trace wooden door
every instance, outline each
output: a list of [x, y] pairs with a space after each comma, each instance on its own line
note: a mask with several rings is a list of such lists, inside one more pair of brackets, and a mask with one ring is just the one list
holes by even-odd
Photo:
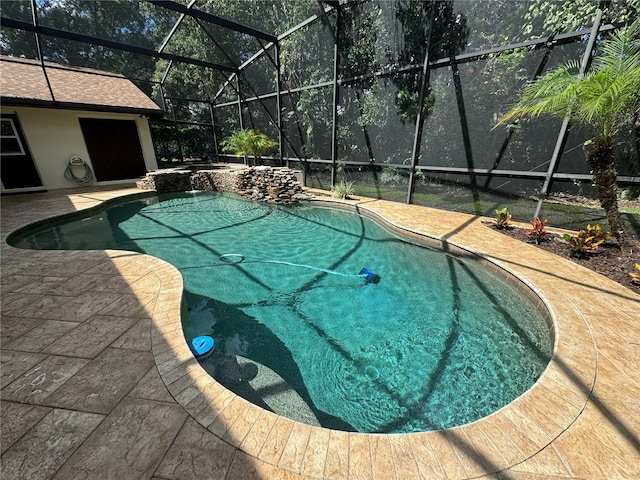
[[131, 179], [143, 176], [147, 173], [145, 165], [135, 120], [121, 120], [81, 118], [80, 124], [97, 181], [103, 181]]
[[42, 182], [26, 143], [19, 123], [16, 115], [10, 114], [3, 114], [0, 118], [0, 173], [3, 185], [7, 189], [37, 187], [42, 186]]

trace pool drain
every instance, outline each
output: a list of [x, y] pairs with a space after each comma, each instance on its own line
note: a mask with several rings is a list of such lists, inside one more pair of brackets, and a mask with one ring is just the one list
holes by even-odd
[[366, 377], [370, 380], [375, 380], [379, 378], [379, 372], [377, 368], [373, 366], [370, 365], [365, 368], [364, 372]]

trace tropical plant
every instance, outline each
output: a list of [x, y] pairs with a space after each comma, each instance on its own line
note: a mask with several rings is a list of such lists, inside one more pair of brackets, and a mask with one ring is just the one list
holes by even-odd
[[342, 181], [332, 188], [332, 195], [336, 198], [347, 199], [356, 192], [353, 186], [353, 182], [348, 182]]
[[270, 148], [278, 144], [270, 139], [263, 133], [257, 130], [249, 129], [234, 132], [234, 133], [228, 137], [221, 141], [221, 145], [224, 151], [230, 151], [239, 156], [243, 156], [246, 164], [250, 166], [249, 156], [252, 156], [254, 160], [253, 164], [255, 165], [259, 163], [262, 155]]
[[596, 241], [601, 240], [605, 241], [610, 235], [611, 237], [611, 232], [603, 231], [599, 224], [593, 224], [595, 225], [588, 224], [585, 228], [587, 235], [593, 237]]
[[563, 234], [564, 239], [569, 245], [571, 255], [579, 257], [583, 257], [587, 254], [598, 250], [599, 245], [603, 243], [605, 239], [597, 239], [585, 229], [581, 229], [576, 235]]
[[640, 272], [640, 263], [636, 263], [635, 266], [636, 270], [638, 270], [638, 272], [630, 272], [629, 274], [632, 278], [632, 282], [635, 283], [639, 283], [640, 285]]
[[510, 212], [509, 212], [507, 207], [503, 207], [505, 208], [495, 210], [496, 216], [495, 226], [499, 229], [506, 229], [511, 228], [510, 222], [512, 217]]
[[637, 120], [640, 112], [640, 19], [632, 24], [613, 33], [609, 39], [603, 41], [601, 46], [602, 54], [594, 60], [593, 66], [588, 73], [580, 73], [580, 63], [573, 61], [561, 66], [530, 83], [526, 86], [519, 101], [499, 120], [497, 126], [517, 118], [549, 115], [568, 118], [575, 123], [591, 127], [593, 135], [592, 147], [587, 156], [599, 200], [605, 212], [610, 228], [618, 240], [624, 242], [624, 222], [618, 208], [615, 158], [613, 150], [615, 137], [622, 127]]
[[537, 218], [531, 222], [532, 228], [525, 231], [525, 234], [529, 236], [538, 245], [547, 233], [546, 227], [547, 219], [543, 220]]

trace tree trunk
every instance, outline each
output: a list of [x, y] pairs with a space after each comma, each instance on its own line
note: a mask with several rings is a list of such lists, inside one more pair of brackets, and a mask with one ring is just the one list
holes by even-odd
[[624, 221], [619, 211], [617, 197], [617, 174], [615, 166], [615, 157], [613, 151], [613, 141], [610, 139], [596, 142], [592, 151], [589, 155], [587, 160], [592, 170], [593, 181], [598, 191], [598, 198], [602, 207], [605, 211], [611, 232], [622, 245], [625, 235], [625, 228]]

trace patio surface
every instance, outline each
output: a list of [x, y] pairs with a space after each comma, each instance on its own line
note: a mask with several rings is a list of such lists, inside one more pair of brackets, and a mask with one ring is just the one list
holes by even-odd
[[78, 478], [153, 479], [398, 479], [631, 479], [640, 477], [640, 295], [566, 260], [499, 234], [483, 225], [479, 217], [368, 199], [346, 202], [403, 228], [443, 240], [445, 248], [462, 248], [482, 254], [504, 269], [516, 274], [544, 299], [554, 321], [555, 346], [553, 360], [534, 387], [506, 407], [476, 422], [447, 430], [412, 434], [379, 435], [339, 432], [297, 423], [256, 407], [217, 384], [194, 360], [182, 335], [180, 323], [181, 276], [170, 264], [146, 255], [115, 251], [34, 251], [11, 248], [4, 240], [11, 231], [37, 220], [94, 206], [109, 198], [141, 192], [134, 188], [72, 190], [3, 197], [1, 264], [2, 289], [0, 426], [1, 476], [7, 479], [73, 479]]

